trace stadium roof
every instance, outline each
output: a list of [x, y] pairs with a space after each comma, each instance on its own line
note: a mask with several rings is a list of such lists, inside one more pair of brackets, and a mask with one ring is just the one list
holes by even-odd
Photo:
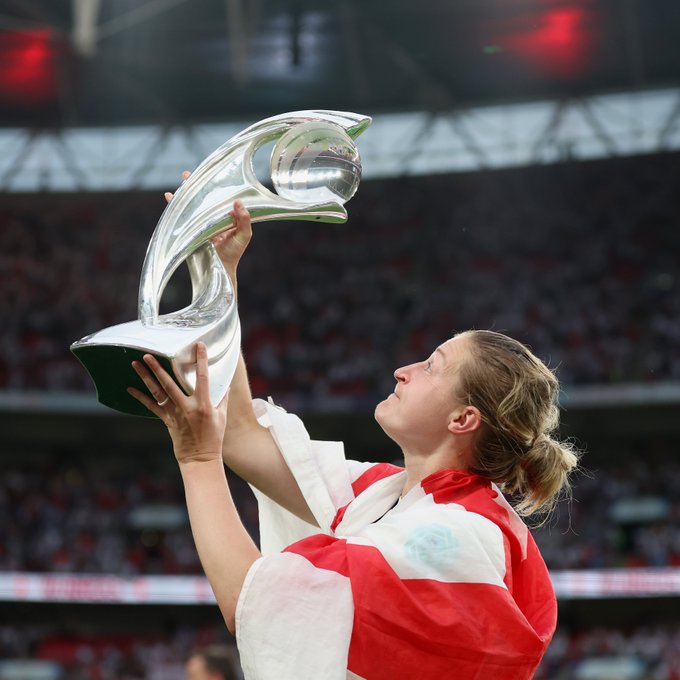
[[673, 0], [326, 0], [58, 0], [5, 0], [0, 3], [0, 127], [48, 127], [147, 124], [173, 125], [263, 117], [284, 111], [312, 108], [346, 109], [369, 113], [415, 110], [440, 111], [504, 102], [581, 96], [590, 94], [677, 86], [680, 79], [680, 3]]

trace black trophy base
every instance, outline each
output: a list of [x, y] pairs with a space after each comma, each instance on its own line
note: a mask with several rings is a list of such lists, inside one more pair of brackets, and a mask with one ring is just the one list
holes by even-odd
[[93, 344], [72, 347], [72, 351], [89, 373], [95, 385], [98, 402], [115, 410], [126, 414], [150, 418], [157, 417], [127, 392], [127, 387], [134, 387], [145, 393], [150, 393], [131, 365], [134, 360], [141, 361], [144, 354], [153, 354], [167, 372], [174, 377], [169, 358], [143, 349], [118, 345]]

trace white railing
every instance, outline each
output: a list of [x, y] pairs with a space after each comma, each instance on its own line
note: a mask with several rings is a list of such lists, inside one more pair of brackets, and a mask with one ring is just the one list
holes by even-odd
[[[157, 605], [203, 605], [216, 603], [207, 579], [199, 576], [145, 576], [123, 577], [112, 575], [63, 574], [44, 574], [17, 572], [0, 573], [0, 601], [48, 603], [49, 602], [77, 603]], [[551, 571], [551, 576], [558, 599], [596, 599], [617, 598], [680, 597], [680, 568], [664, 567], [660, 568], [643, 568]]]

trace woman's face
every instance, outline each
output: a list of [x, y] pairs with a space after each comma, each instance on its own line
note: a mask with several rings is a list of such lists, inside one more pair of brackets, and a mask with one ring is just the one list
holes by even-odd
[[397, 383], [394, 392], [376, 407], [375, 418], [387, 434], [404, 449], [419, 450], [424, 453], [432, 450], [448, 439], [449, 433], [447, 427], [457, 404], [455, 397], [459, 382], [459, 369], [469, 356], [468, 341], [463, 335], [453, 338], [440, 345], [427, 359], [398, 369], [394, 374]]

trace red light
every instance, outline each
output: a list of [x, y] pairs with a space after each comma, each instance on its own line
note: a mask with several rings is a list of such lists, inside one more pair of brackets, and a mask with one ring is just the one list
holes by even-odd
[[586, 12], [582, 7], [570, 6], [549, 11], [536, 18], [530, 18], [530, 28], [516, 29], [507, 33], [504, 42], [509, 52], [514, 53], [539, 69], [553, 76], [571, 77], [581, 73], [589, 55], [592, 42], [592, 27], [588, 21], [593, 18], [592, 13]]
[[579, 31], [583, 18], [583, 11], [579, 9], [565, 9], [553, 11], [545, 17], [545, 24], [536, 34], [536, 41], [538, 45], [543, 44], [546, 48], [561, 49], [576, 46], [580, 40]]
[[0, 98], [13, 104], [30, 105], [45, 103], [56, 98], [55, 55], [52, 31], [47, 29], [33, 31], [6, 33], [0, 34]]
[[50, 59], [51, 53], [48, 47], [43, 43], [27, 45], [19, 55], [19, 58], [25, 68], [32, 68], [41, 67], [39, 66]]

